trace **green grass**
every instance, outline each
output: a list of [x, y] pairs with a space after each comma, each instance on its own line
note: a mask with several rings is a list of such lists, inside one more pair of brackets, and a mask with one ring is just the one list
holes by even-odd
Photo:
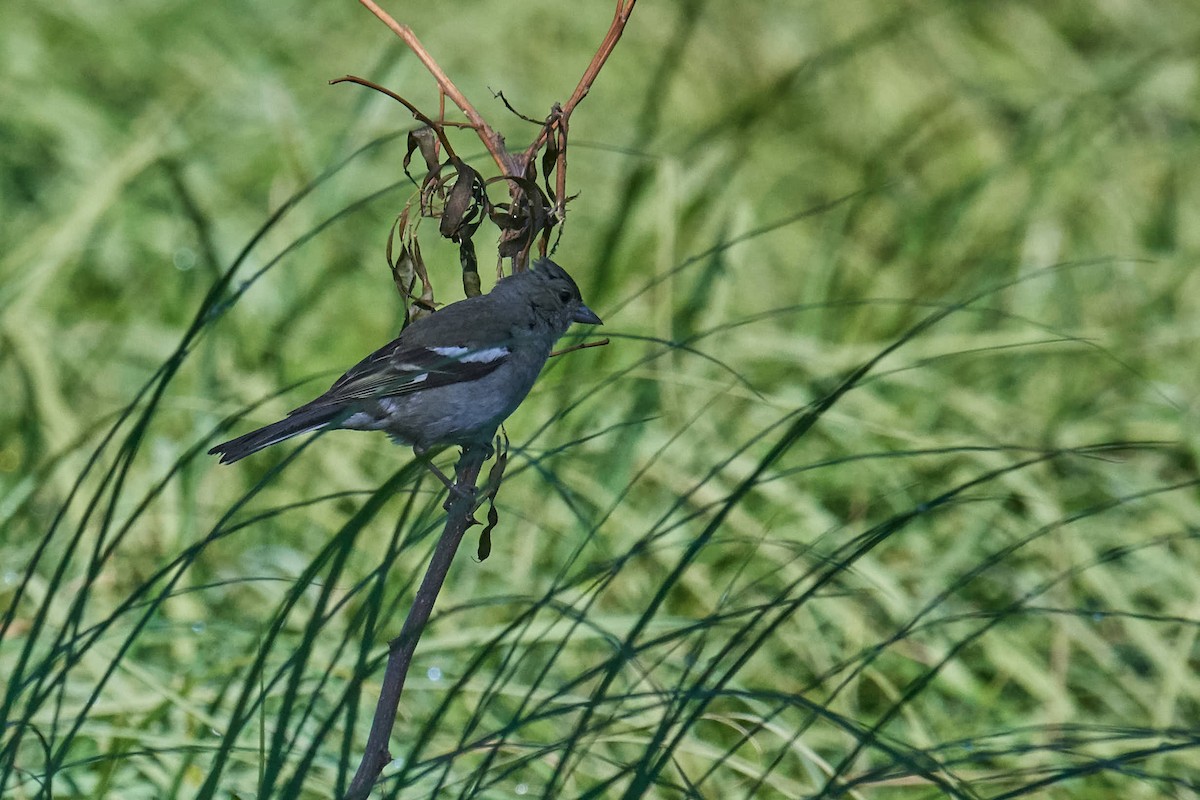
[[[1200, 790], [1200, 499], [1196, 461], [1200, 224], [1200, 18], [1189, 1], [1106, 3], [642, 3], [621, 45], [571, 122], [571, 214], [556, 258], [575, 274], [613, 343], [555, 359], [507, 428], [514, 445], [490, 559], [476, 564], [470, 535], [417, 652], [378, 797], [1194, 798]], [[403, 314], [382, 257], [389, 224], [414, 191], [400, 172], [409, 117], [382, 96], [327, 80], [355, 72], [434, 110], [433, 82], [364, 9], [348, 2], [275, 6], [69, 3], [29, 10], [0, 29], [0, 383], [0, 703], [0, 797], [328, 797], [344, 788], [361, 752], [389, 638], [396, 634], [443, 518], [438, 487], [384, 438], [340, 431], [221, 468], [203, 452], [222, 437], [277, 418], [395, 333]], [[516, 144], [532, 134], [490, 97], [489, 86], [534, 117], [568, 95], [609, 21], [610, 3], [395, 7], [478, 107]], [[421, 240], [441, 302], [459, 297], [455, 252], [426, 222]], [[458, 150], [486, 170], [479, 148], [459, 133]]]

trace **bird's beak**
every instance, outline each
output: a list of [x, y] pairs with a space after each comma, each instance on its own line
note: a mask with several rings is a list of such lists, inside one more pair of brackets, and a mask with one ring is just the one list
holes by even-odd
[[602, 320], [589, 308], [581, 303], [572, 317], [572, 321], [585, 324], [602, 325]]

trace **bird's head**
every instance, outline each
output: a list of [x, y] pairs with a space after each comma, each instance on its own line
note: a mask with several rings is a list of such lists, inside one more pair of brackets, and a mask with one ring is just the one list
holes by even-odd
[[568, 273], [561, 266], [546, 258], [537, 260], [530, 269], [501, 281], [497, 288], [503, 287], [502, 291], [518, 292], [529, 304], [535, 315], [561, 334], [574, 322], [586, 324], [602, 324], [601, 319], [583, 303], [578, 286]]

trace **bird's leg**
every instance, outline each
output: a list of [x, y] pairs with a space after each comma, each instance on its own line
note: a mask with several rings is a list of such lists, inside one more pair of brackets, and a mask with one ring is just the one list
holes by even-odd
[[441, 470], [430, 460], [426, 459], [421, 459], [423, 464], [429, 469], [432, 474], [438, 478], [449, 490], [458, 494], [463, 494], [462, 490]]
[[450, 493], [444, 505], [447, 510], [455, 498], [473, 499], [477, 492], [476, 486], [464, 487], [459, 485], [456, 481], [452, 480], [432, 462], [432, 459], [428, 452], [428, 448], [414, 447], [414, 452], [417, 457], [430, 471], [441, 482], [446, 486]]
[[420, 462], [425, 466], [451, 491], [461, 495], [462, 493], [457, 485], [441, 470], [433, 463], [432, 458], [429, 453], [429, 448], [417, 446], [413, 446], [414, 453]]

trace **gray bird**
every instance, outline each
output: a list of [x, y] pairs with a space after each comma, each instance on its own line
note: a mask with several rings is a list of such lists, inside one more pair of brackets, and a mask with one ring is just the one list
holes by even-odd
[[299, 434], [327, 428], [386, 431], [396, 443], [412, 445], [418, 456], [439, 445], [489, 444], [499, 426], [526, 397], [557, 341], [573, 323], [602, 324], [600, 318], [583, 303], [576, 283], [558, 264], [542, 258], [528, 270], [499, 280], [489, 293], [456, 302], [408, 325], [397, 339], [368, 356], [338, 379], [326, 393], [290, 412], [284, 419], [213, 447], [208, 453], [221, 455], [220, 463], [230, 463]]

